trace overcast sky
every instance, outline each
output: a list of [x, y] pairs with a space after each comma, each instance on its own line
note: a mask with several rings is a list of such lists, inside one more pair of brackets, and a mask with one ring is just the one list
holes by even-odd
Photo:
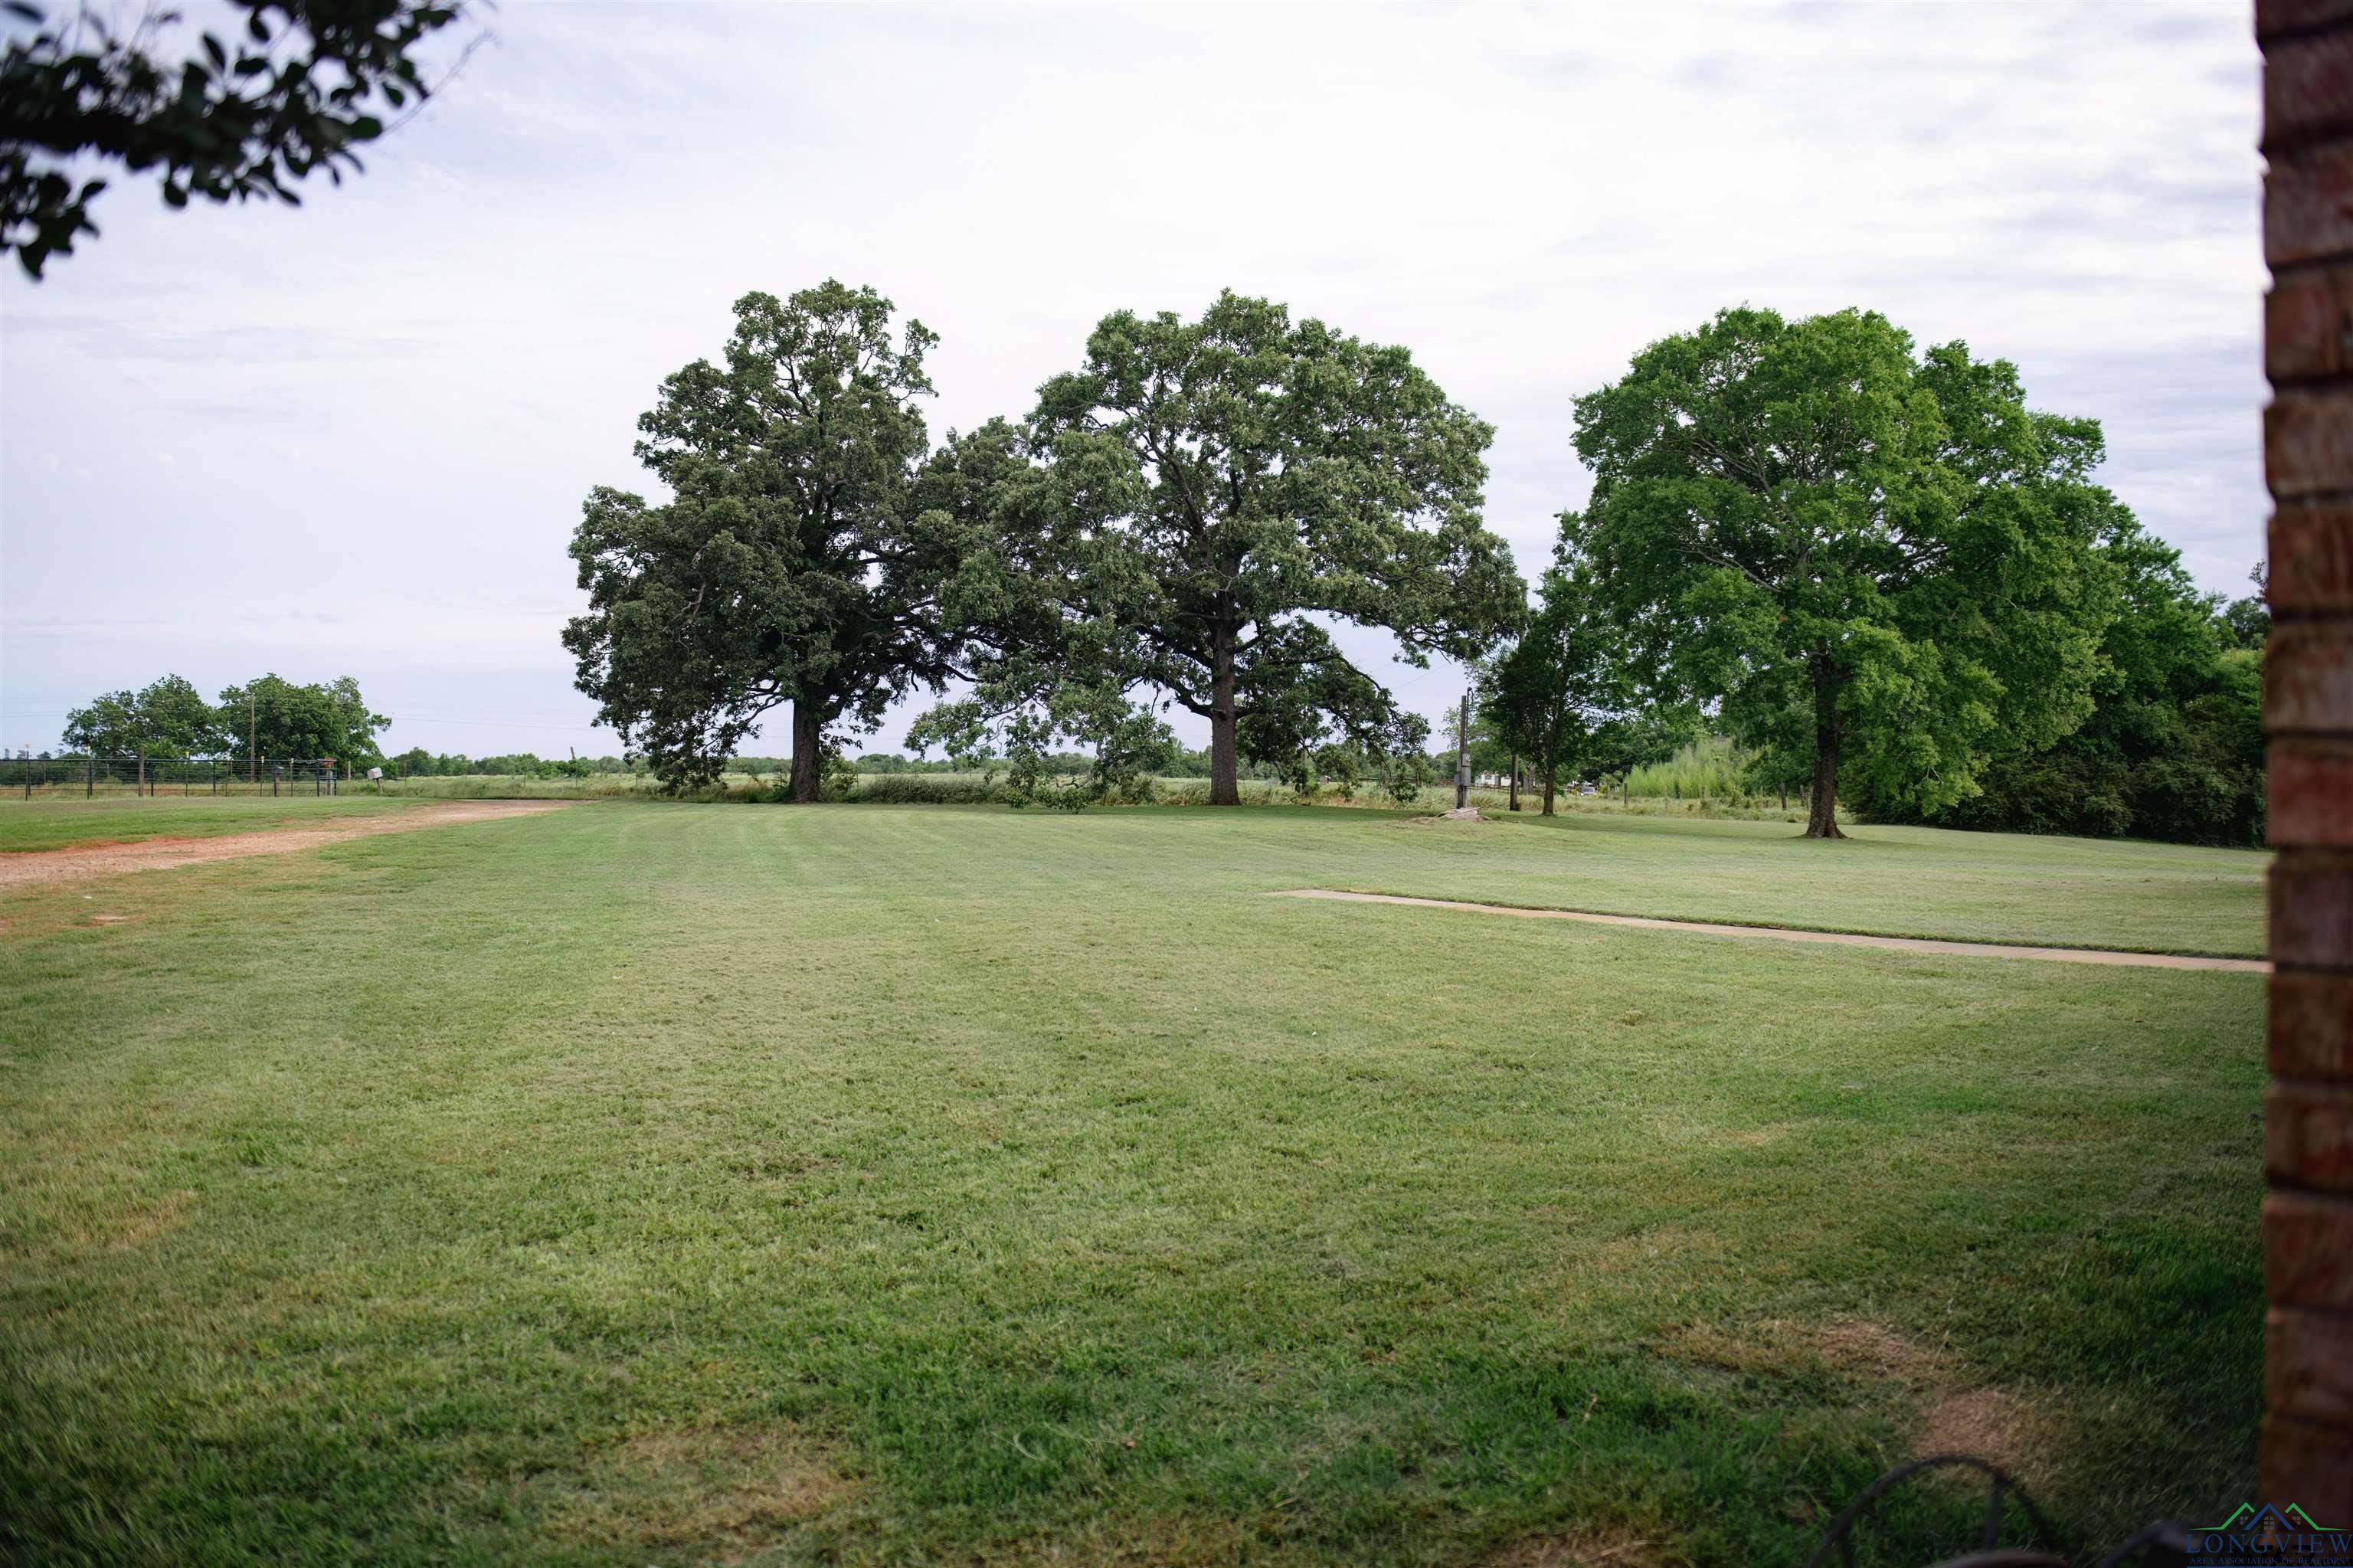
[[[163, 210], [151, 182], [121, 180], [96, 207], [104, 236], [29, 284], [8, 259], [0, 310], [0, 745], [53, 747], [67, 706], [173, 670], [210, 692], [265, 669], [301, 681], [353, 674], [393, 724], [385, 749], [617, 751], [577, 692], [557, 631], [579, 602], [565, 546], [592, 484], [649, 489], [629, 451], [662, 375], [721, 347], [740, 292], [871, 282], [938, 333], [934, 434], [1028, 410], [1039, 382], [1076, 364], [1092, 323], [1113, 308], [1197, 313], [1223, 287], [1270, 296], [1366, 339], [1406, 344], [1451, 396], [1496, 426], [1487, 515], [1532, 576], [1588, 484], [1571, 447], [1571, 398], [1616, 376], [1641, 345], [1743, 301], [1798, 315], [1857, 304], [2020, 365], [2033, 402], [2105, 424], [2108, 482], [2212, 589], [2237, 594], [2261, 550], [2257, 63], [2242, 0], [2195, 5], [2064, 4], [1376, 8], [508, 4], [460, 76], [340, 190], [313, 181], [303, 207]], [[1373, 659], [1369, 669], [1435, 715], [1461, 681]], [[905, 711], [869, 745], [896, 747]]]

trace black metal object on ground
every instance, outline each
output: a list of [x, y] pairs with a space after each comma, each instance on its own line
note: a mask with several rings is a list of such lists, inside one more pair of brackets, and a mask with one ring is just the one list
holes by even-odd
[[[1882, 1476], [1832, 1521], [1805, 1567], [1822, 1568], [1835, 1557], [1842, 1568], [1854, 1568], [1856, 1528], [1880, 1501], [1909, 1479], [1936, 1470], [1960, 1467], [1982, 1472], [1989, 1484], [1989, 1504], [1981, 1542], [1976, 1550], [1938, 1563], [1934, 1568], [2071, 1568], [2074, 1559], [2066, 1552], [2066, 1543], [2014, 1478], [1987, 1460], [1963, 1453], [1930, 1456], [1899, 1467]], [[2148, 1527], [2097, 1560], [2097, 1568], [2178, 1568], [2188, 1562], [2188, 1537], [2179, 1525], [2169, 1521]], [[2027, 1521], [2034, 1546], [2003, 1547], [2001, 1538], [2011, 1502]]]

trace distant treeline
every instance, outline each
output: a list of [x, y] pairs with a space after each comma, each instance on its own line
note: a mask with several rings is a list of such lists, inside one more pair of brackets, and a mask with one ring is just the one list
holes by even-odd
[[193, 683], [177, 675], [165, 675], [142, 689], [104, 693], [69, 713], [61, 739], [68, 755], [114, 758], [262, 758], [335, 759], [348, 770], [375, 764], [380, 757], [375, 736], [391, 721], [371, 711], [355, 681], [348, 676], [329, 683], [298, 683], [271, 673], [222, 690], [216, 702], [207, 702]]
[[[543, 758], [530, 752], [478, 757], [429, 751], [418, 747], [385, 760], [386, 772], [400, 778], [489, 776], [539, 778], [632, 776], [648, 772], [644, 759], [633, 757]], [[924, 760], [887, 752], [848, 758], [849, 769], [861, 775], [942, 775], [1003, 770], [1006, 759], [992, 755]], [[790, 757], [737, 756], [726, 759], [725, 771], [757, 778], [790, 775]], [[1157, 775], [1167, 778], [1208, 778], [1209, 754], [1204, 749], [1173, 751]], [[1083, 778], [1097, 765], [1092, 755], [1065, 750], [1046, 758], [1044, 770], [1050, 778]], [[1245, 769], [1247, 776], [1264, 779], [1282, 777], [1280, 770], [1269, 765]]]
[[435, 754], [418, 747], [386, 760], [386, 771], [399, 778], [485, 776], [547, 778], [629, 774], [637, 770], [627, 758], [616, 758], [547, 759], [528, 752], [471, 758], [459, 754]]
[[[889, 752], [860, 755], [848, 760], [857, 773], [875, 775], [963, 773], [1006, 766], [1005, 759], [993, 753], [935, 759], [913, 758]], [[1190, 749], [1175, 747], [1158, 756], [1151, 771], [1157, 777], [1175, 779], [1207, 779], [1212, 772], [1208, 748]], [[1043, 759], [1042, 771], [1049, 777], [1067, 779], [1087, 776], [1099, 765], [1095, 754], [1066, 750], [1048, 754]], [[1285, 777], [1282, 768], [1271, 764], [1243, 762], [1241, 777], [1273, 780]], [[789, 770], [790, 758], [735, 759], [739, 770], [745, 760], [756, 760], [781, 773]]]

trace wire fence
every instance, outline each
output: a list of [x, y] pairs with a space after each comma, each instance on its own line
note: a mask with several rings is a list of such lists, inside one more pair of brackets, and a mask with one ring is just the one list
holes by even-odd
[[0, 799], [11, 794], [26, 800], [47, 798], [143, 796], [335, 794], [349, 779], [335, 759], [269, 758], [104, 757], [86, 756], [51, 758], [0, 758]]

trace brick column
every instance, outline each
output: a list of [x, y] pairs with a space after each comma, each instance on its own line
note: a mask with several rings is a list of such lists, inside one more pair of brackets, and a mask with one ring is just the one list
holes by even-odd
[[2256, 35], [2264, 58], [2264, 248], [2274, 281], [2265, 307], [2265, 359], [2274, 396], [2264, 419], [2265, 463], [2274, 507], [2269, 534], [2270, 599], [2275, 620], [2267, 656], [2269, 839], [2278, 854], [2271, 877], [2270, 1091], [2265, 1111], [2268, 1192], [2263, 1211], [2268, 1311], [2263, 1498], [2276, 1504], [2296, 1503], [2327, 1525], [2353, 1524], [2353, 0], [2256, 0]]

